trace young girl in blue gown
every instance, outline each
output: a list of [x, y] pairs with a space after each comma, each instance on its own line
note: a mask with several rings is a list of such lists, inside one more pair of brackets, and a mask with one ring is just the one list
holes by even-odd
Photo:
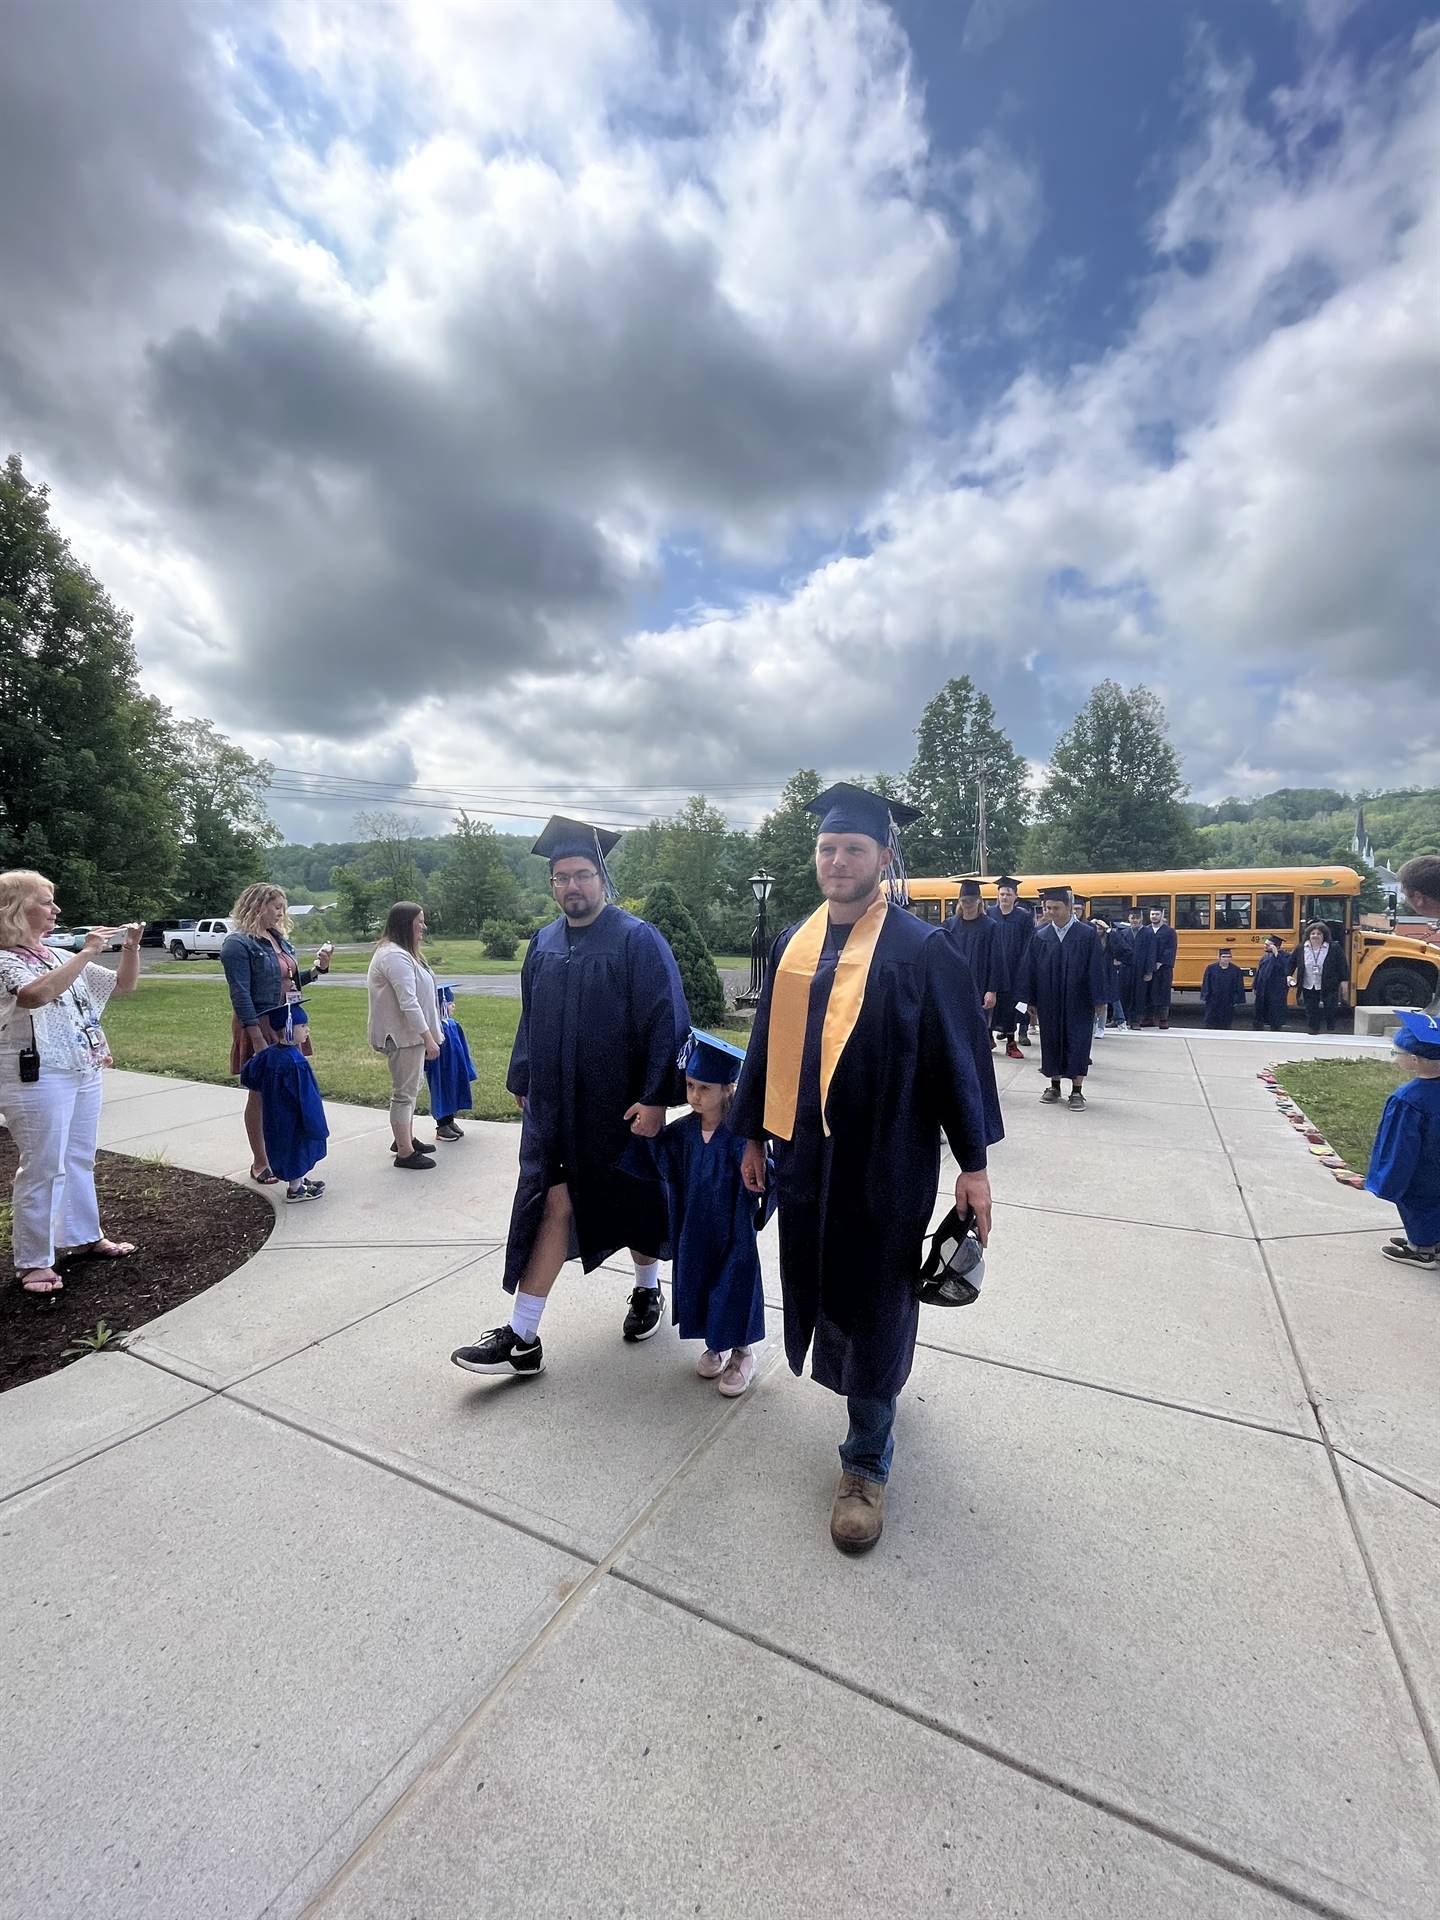
[[1434, 1269], [1440, 1256], [1440, 1021], [1420, 1012], [1400, 1011], [1393, 1045], [1410, 1059], [1414, 1075], [1389, 1096], [1379, 1124], [1365, 1185], [1371, 1193], [1396, 1205], [1404, 1232], [1380, 1249], [1387, 1259]]

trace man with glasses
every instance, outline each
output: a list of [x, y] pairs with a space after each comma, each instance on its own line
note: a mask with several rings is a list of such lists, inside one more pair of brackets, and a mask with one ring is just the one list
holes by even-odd
[[614, 906], [605, 857], [621, 836], [586, 824], [555, 816], [532, 849], [547, 860], [560, 916], [534, 936], [520, 975], [522, 1008], [506, 1084], [523, 1110], [519, 1178], [510, 1227], [503, 1286], [515, 1299], [509, 1321], [452, 1353], [453, 1363], [472, 1373], [534, 1376], [545, 1368], [538, 1327], [550, 1292], [566, 1259], [579, 1258], [587, 1273], [628, 1245], [635, 1268], [635, 1284], [621, 1333], [627, 1342], [646, 1340], [659, 1329], [664, 1307], [657, 1266], [666, 1235], [665, 1199], [660, 1184], [634, 1177], [619, 1168], [631, 1136], [654, 1137], [681, 1088], [676, 1060], [691, 1028], [679, 971], [668, 944], [656, 928]]

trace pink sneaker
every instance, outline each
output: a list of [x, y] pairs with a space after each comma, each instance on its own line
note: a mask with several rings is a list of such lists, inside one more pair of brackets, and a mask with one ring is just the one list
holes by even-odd
[[702, 1354], [696, 1366], [696, 1372], [702, 1379], [711, 1380], [718, 1378], [725, 1369], [726, 1362], [724, 1354], [707, 1349]]
[[754, 1375], [756, 1364], [755, 1355], [751, 1349], [736, 1349], [732, 1353], [718, 1381], [718, 1392], [727, 1397], [738, 1397], [746, 1391]]

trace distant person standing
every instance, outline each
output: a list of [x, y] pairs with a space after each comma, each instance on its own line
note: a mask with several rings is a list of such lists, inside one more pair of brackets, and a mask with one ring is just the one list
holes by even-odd
[[1142, 908], [1135, 907], [1129, 910], [1128, 921], [1131, 939], [1132, 959], [1128, 983], [1129, 995], [1126, 1004], [1126, 1021], [1131, 1030], [1145, 1026], [1155, 962], [1155, 935], [1153, 927], [1147, 924]]
[[1231, 1030], [1235, 1010], [1245, 1004], [1244, 974], [1233, 965], [1231, 948], [1221, 947], [1216, 961], [1207, 966], [1202, 977], [1201, 999], [1204, 1010], [1204, 1026], [1208, 1029]]
[[1133, 995], [1134, 941], [1128, 921], [1118, 919], [1109, 929], [1108, 952], [1111, 970], [1111, 991], [1110, 1016], [1115, 1031], [1125, 1032], [1128, 1027], [1128, 1012]]
[[1266, 939], [1263, 953], [1255, 973], [1253, 985], [1254, 1025], [1256, 1029], [1282, 1030], [1286, 1020], [1288, 1005], [1288, 960], [1279, 934], [1271, 934]]
[[393, 1086], [389, 1110], [393, 1164], [398, 1170], [433, 1170], [436, 1163], [430, 1155], [433, 1142], [417, 1143], [413, 1132], [415, 1105], [426, 1062], [438, 1060], [445, 1037], [436, 983], [420, 947], [427, 927], [423, 906], [414, 901], [393, 904], [367, 970], [369, 1009], [368, 1036], [371, 1047], [385, 1056]]
[[1306, 1011], [1308, 1034], [1318, 1036], [1322, 1016], [1328, 1033], [1334, 1031], [1337, 1017], [1340, 985], [1345, 976], [1344, 958], [1338, 945], [1329, 939], [1325, 925], [1316, 920], [1307, 927], [1305, 941], [1292, 955], [1289, 981]]
[[[232, 929], [221, 946], [220, 959], [232, 1008], [229, 1072], [238, 1079], [248, 1060], [268, 1047], [288, 1041], [308, 1059], [313, 1053], [307, 1016], [301, 1001], [301, 990], [329, 971], [331, 948], [328, 942], [318, 950], [313, 968], [300, 967], [292, 941], [286, 892], [270, 883], [254, 883], [243, 890], [231, 908]], [[251, 1179], [262, 1185], [278, 1184], [278, 1178], [267, 1163], [260, 1093], [252, 1087], [247, 1094], [244, 1123], [251, 1151]]]
[[960, 885], [958, 911], [945, 921], [943, 929], [965, 959], [973, 976], [988, 1032], [993, 1029], [995, 1012], [1005, 987], [1006, 972], [998, 931], [994, 922], [984, 913], [980, 884], [977, 879], [964, 879]]
[[1149, 992], [1146, 1025], [1156, 1025], [1161, 1029], [1168, 1029], [1174, 969], [1178, 946], [1176, 931], [1168, 923], [1163, 909], [1155, 908], [1149, 914], [1155, 941], [1154, 962]]
[[[1429, 855], [1413, 858], [1402, 865], [1397, 874], [1400, 889], [1413, 911], [1430, 919], [1433, 923], [1423, 937], [1429, 945], [1440, 947], [1440, 923], [1440, 904], [1440, 856]], [[1428, 1010], [1432, 1016], [1440, 1017], [1440, 988], [1437, 989]]]
[[1099, 938], [1092, 927], [1074, 917], [1069, 887], [1043, 888], [1040, 899], [1047, 918], [1030, 944], [1016, 999], [1036, 1009], [1041, 1031], [1041, 1072], [1050, 1080], [1040, 1099], [1051, 1105], [1061, 1100], [1060, 1079], [1071, 1079], [1070, 1108], [1079, 1111], [1086, 1107], [1083, 1084], [1089, 1068], [1097, 1012], [1102, 1013], [1108, 994], [1107, 970]]
[[1029, 1016], [1017, 1014], [1014, 986], [1022, 971], [1025, 955], [1036, 930], [1034, 918], [1029, 911], [1018, 903], [1019, 880], [1007, 873], [997, 880], [997, 900], [987, 916], [997, 928], [999, 954], [1004, 973], [1004, 985], [994, 1025], [1006, 1041], [1006, 1057], [1017, 1060], [1025, 1058], [1021, 1048], [1029, 1043]]

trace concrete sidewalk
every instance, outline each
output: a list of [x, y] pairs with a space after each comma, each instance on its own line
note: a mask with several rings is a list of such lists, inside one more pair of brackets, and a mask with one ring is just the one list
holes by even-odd
[[[900, 1421], [884, 1541], [867, 1560], [842, 1560], [826, 1533], [844, 1407], [765, 1351], [763, 1379], [742, 1402], [722, 1402], [672, 1336], [621, 1344], [628, 1273], [566, 1274], [545, 1322], [548, 1371], [539, 1382], [473, 1381], [448, 1366], [449, 1349], [502, 1317], [497, 1256], [511, 1203], [516, 1129], [476, 1123], [426, 1177], [391, 1172], [383, 1111], [335, 1107], [324, 1202], [280, 1211], [272, 1241], [237, 1275], [146, 1327], [125, 1356], [99, 1356], [0, 1398], [0, 1569], [7, 1707], [0, 1912], [9, 1920], [466, 1919], [475, 1915], [989, 1915], [1260, 1920], [1297, 1913], [1430, 1920], [1440, 1893], [1440, 1416], [1440, 1278], [1379, 1259], [1394, 1211], [1322, 1174], [1254, 1076], [1268, 1060], [1384, 1046], [1177, 1032], [1106, 1036], [1084, 1115], [1039, 1106], [1035, 1064], [1000, 1064], [1008, 1138], [993, 1156], [997, 1224], [982, 1302], [962, 1314], [929, 1310]], [[243, 1178], [238, 1093], [120, 1073], [109, 1078], [103, 1144]]]

